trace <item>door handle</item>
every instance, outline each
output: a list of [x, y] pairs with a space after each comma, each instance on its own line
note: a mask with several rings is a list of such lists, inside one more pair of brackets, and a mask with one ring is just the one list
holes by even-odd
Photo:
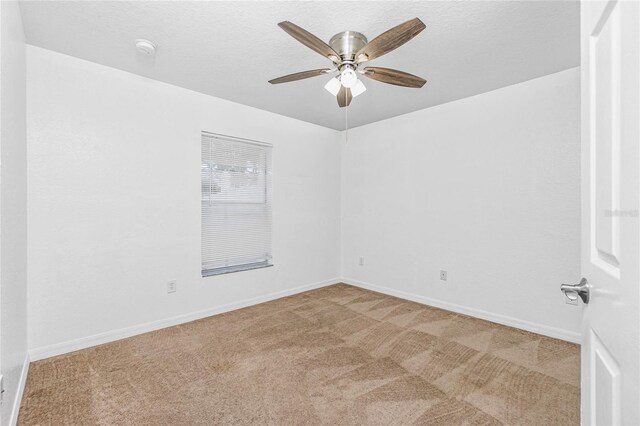
[[562, 284], [560, 288], [561, 290], [570, 301], [575, 301], [579, 296], [585, 304], [589, 303], [589, 287], [588, 281], [584, 278], [582, 278], [579, 284]]

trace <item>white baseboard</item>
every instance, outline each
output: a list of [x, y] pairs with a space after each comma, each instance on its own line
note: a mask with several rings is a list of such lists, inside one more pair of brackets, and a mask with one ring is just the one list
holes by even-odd
[[[32, 349], [29, 352], [29, 360], [35, 361], [75, 351], [180, 324], [266, 302], [310, 290], [342, 282], [359, 287], [462, 314], [525, 330], [539, 334], [576, 343], [581, 343], [580, 333], [535, 323], [474, 308], [464, 306], [394, 289], [347, 278], [329, 280], [323, 281], [244, 300], [221, 306], [142, 324], [85, 337], [69, 341]], [[25, 366], [21, 380], [26, 380], [26, 373], [28, 369], [28, 361]], [[15, 414], [17, 421], [17, 410]]]
[[9, 420], [9, 426], [15, 426], [17, 423], [18, 417], [23, 396], [26, 385], [30, 363], [30, 358], [29, 354], [26, 354], [21, 373], [16, 394], [11, 413]]
[[225, 305], [150, 322], [121, 329], [110, 331], [65, 342], [31, 349], [29, 355], [31, 360], [35, 361], [75, 351], [161, 329], [189, 322], [211, 316], [262, 303], [334, 284], [342, 281], [337, 278], [319, 282], [243, 300]]
[[521, 329], [535, 333], [575, 343], [581, 343], [581, 334], [576, 332], [549, 326], [531, 322], [474, 308], [468, 307], [434, 299], [420, 295], [406, 292], [386, 287], [375, 285], [353, 279], [343, 278], [341, 282], [385, 294], [427, 305], [470, 316], [486, 320], [504, 325]]

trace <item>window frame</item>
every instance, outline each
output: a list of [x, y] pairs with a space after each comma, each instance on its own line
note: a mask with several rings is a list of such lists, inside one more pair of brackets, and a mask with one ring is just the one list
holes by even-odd
[[218, 202], [218, 204], [238, 205], [245, 204], [249, 205], [254, 204], [266, 205], [268, 213], [268, 229], [269, 235], [268, 239], [269, 245], [269, 249], [267, 257], [264, 261], [254, 262], [204, 269], [204, 254], [203, 249], [205, 238], [203, 217], [204, 215], [204, 198], [205, 194], [202, 189], [202, 174], [201, 179], [200, 201], [201, 203], [201, 250], [200, 263], [201, 275], [203, 278], [243, 271], [266, 268], [274, 266], [273, 259], [273, 222], [272, 218], [273, 202], [273, 178], [272, 161], [273, 145], [269, 143], [205, 131], [201, 131], [201, 153], [200, 164], [201, 170], [204, 163], [202, 155], [204, 137], [217, 139], [233, 143], [238, 143], [252, 145], [264, 148], [266, 157], [265, 164], [265, 178], [264, 189], [265, 191], [264, 202], [245, 202], [231, 201], [224, 203]]

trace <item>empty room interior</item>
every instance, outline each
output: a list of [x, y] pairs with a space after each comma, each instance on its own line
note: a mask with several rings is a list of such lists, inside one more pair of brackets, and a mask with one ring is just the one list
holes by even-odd
[[640, 425], [640, 352], [640, 3], [635, 1], [56, 1], [2, 0], [0, 10], [0, 425]]

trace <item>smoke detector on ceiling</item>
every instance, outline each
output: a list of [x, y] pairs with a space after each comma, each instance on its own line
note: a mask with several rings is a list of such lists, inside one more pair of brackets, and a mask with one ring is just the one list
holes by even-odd
[[151, 41], [144, 39], [137, 39], [135, 42], [136, 49], [138, 52], [143, 54], [147, 56], [151, 56], [155, 54], [156, 46]]

